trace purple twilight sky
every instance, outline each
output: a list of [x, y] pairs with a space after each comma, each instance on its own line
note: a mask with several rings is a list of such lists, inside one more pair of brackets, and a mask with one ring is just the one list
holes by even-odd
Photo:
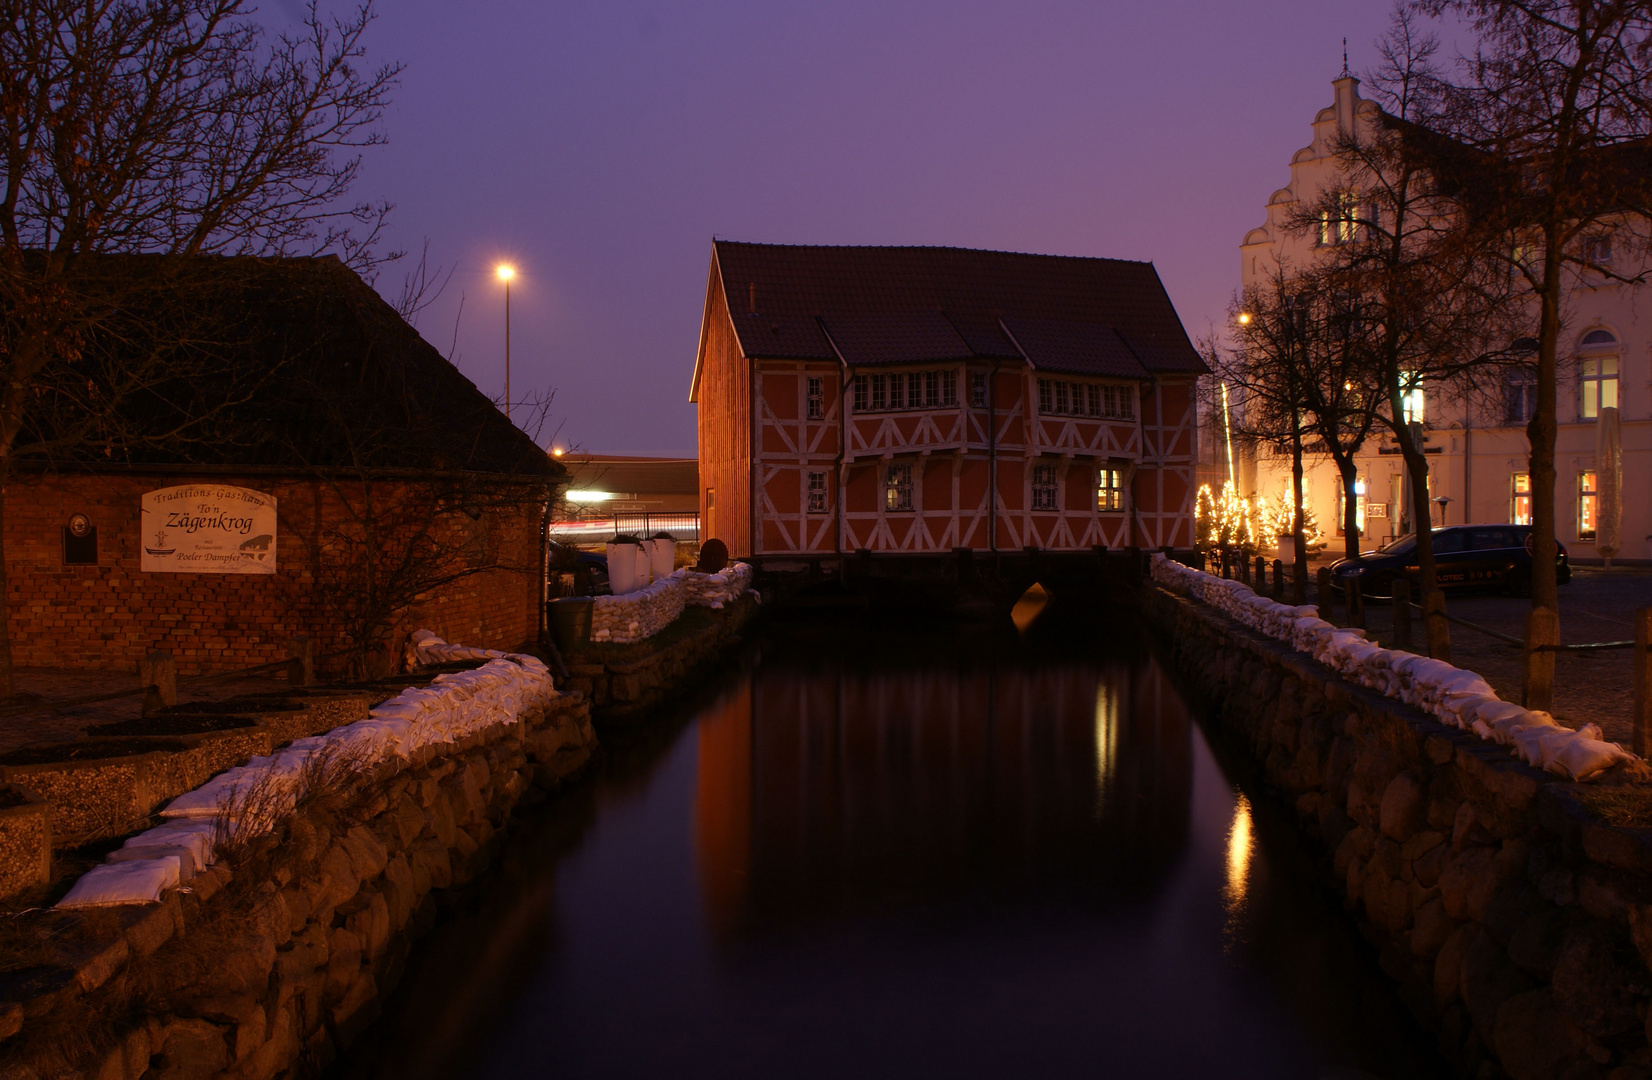
[[[1194, 338], [1222, 317], [1237, 278], [1237, 244], [1287, 177], [1289, 156], [1308, 141], [1313, 112], [1329, 103], [1345, 35], [1355, 71], [1369, 64], [1389, 10], [1380, 0], [1158, 0], [1154, 2], [843, 0], [831, 3], [623, 0], [594, 3], [385, 1], [368, 43], [374, 60], [401, 59], [407, 67], [385, 126], [390, 145], [370, 152], [356, 195], [396, 202], [391, 241], [456, 269], [444, 295], [419, 318], [419, 330], [489, 394], [503, 388], [503, 300], [491, 268], [503, 258], [519, 268], [512, 294], [512, 365], [515, 396], [555, 387], [559, 443], [590, 452], [693, 455], [696, 412], [687, 397], [713, 237], [779, 243], [947, 245], [1153, 261]], [[378, 284], [388, 296], [398, 292], [403, 270], [392, 266]]]

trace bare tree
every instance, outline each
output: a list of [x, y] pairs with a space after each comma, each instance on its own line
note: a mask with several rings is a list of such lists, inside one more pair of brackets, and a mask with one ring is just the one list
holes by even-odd
[[[1481, 245], [1459, 226], [1451, 187], [1462, 168], [1460, 147], [1439, 135], [1441, 99], [1433, 62], [1438, 40], [1420, 31], [1411, 12], [1400, 8], [1389, 33], [1379, 44], [1382, 61], [1369, 80], [1375, 91], [1375, 106], [1356, 118], [1352, 129], [1341, 133], [1334, 146], [1340, 182], [1297, 210], [1290, 224], [1300, 234], [1311, 235], [1319, 247], [1314, 273], [1321, 295], [1331, 299], [1345, 360], [1340, 383], [1319, 385], [1333, 393], [1342, 386], [1386, 426], [1404, 461], [1411, 487], [1410, 515], [1415, 527], [1421, 589], [1427, 594], [1438, 586], [1431, 536], [1424, 420], [1416, 406], [1426, 387], [1444, 395], [1488, 361], [1489, 344], [1500, 336], [1505, 309], [1499, 275], [1488, 270]], [[1440, 653], [1444, 643], [1431, 641], [1431, 650]]]
[[1620, 253], [1633, 246], [1645, 250], [1645, 223], [1652, 208], [1652, 174], [1644, 149], [1652, 134], [1652, 7], [1643, 0], [1416, 0], [1416, 11], [1466, 22], [1479, 38], [1475, 52], [1460, 59], [1454, 78], [1442, 82], [1442, 130], [1472, 154], [1451, 153], [1441, 173], [1455, 171], [1453, 195], [1461, 228], [1476, 233], [1479, 247], [1502, 264], [1536, 327], [1536, 407], [1528, 427], [1533, 527], [1532, 606], [1558, 611], [1555, 485], [1559, 342], [1565, 296], [1582, 274], [1601, 279], [1642, 281], [1643, 273], [1623, 274], [1606, 253], [1614, 236]]
[[[341, 18], [328, 18], [312, 2], [299, 34], [273, 36], [257, 23], [251, 0], [4, 0], [0, 47], [0, 471], [0, 499], [20, 468], [186, 445], [209, 426], [220, 409], [246, 399], [224, 370], [222, 344], [234, 335], [233, 325], [189, 326], [188, 314], [214, 308], [213, 256], [335, 253], [368, 273], [383, 259], [374, 245], [389, 206], [345, 202], [360, 167], [360, 150], [382, 140], [376, 127], [400, 68], [363, 69], [363, 38], [372, 18], [370, 2]], [[12, 689], [3, 550], [0, 546], [0, 692]], [[135, 268], [117, 255], [170, 255]]]

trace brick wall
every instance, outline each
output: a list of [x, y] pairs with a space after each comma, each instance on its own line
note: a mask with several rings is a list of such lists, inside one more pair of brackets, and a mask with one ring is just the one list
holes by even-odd
[[[132, 670], [151, 648], [169, 649], [183, 674], [232, 669], [285, 659], [287, 640], [298, 633], [315, 637], [318, 656], [347, 648], [345, 608], [365, 590], [368, 568], [350, 566], [350, 551], [361, 551], [364, 521], [383, 534], [368, 547], [381, 555], [371, 574], [382, 581], [398, 560], [421, 552], [443, 561], [434, 579], [395, 629], [387, 650], [395, 653], [410, 630], [425, 627], [450, 640], [492, 648], [515, 648], [537, 634], [538, 513], [505, 509], [436, 509], [425, 489], [403, 484], [375, 484], [370, 493], [359, 484], [242, 476], [74, 476], [22, 479], [4, 491], [4, 551], [14, 664], [25, 666]], [[231, 484], [273, 494], [278, 501], [277, 574], [263, 575], [143, 572], [140, 567], [140, 498], [145, 491], [192, 482]], [[63, 565], [62, 528], [76, 512], [86, 514], [97, 529], [98, 565]], [[369, 493], [381, 521], [359, 513]], [[338, 671], [344, 660], [321, 661], [322, 670]]]

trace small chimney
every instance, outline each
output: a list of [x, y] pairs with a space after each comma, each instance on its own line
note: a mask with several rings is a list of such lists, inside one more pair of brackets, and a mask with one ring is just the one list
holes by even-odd
[[750, 282], [748, 290], [749, 294], [749, 300], [748, 313], [757, 313], [757, 288], [755, 282]]

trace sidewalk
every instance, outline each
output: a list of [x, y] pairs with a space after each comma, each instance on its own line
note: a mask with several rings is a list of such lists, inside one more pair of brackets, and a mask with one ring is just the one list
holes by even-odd
[[[1632, 649], [1556, 655], [1553, 714], [1565, 724], [1576, 727], [1591, 722], [1599, 724], [1608, 740], [1628, 744], [1632, 736]], [[1571, 582], [1559, 588], [1561, 639], [1566, 645], [1632, 639], [1634, 610], [1652, 605], [1652, 570], [1587, 567], [1574, 567]], [[1451, 663], [1482, 675], [1506, 701], [1520, 702], [1522, 649], [1456, 624], [1450, 625]], [[1447, 613], [1518, 639], [1524, 637], [1524, 621], [1531, 601], [1502, 595], [1447, 593]], [[1392, 607], [1384, 601], [1366, 603], [1366, 628], [1369, 639], [1394, 648]], [[1427, 642], [1421, 614], [1413, 608], [1411, 652], [1425, 652]], [[1331, 621], [1346, 625], [1346, 613], [1339, 599]]]
[[[0, 706], [0, 753], [31, 744], [65, 742], [78, 738], [89, 724], [132, 719], [141, 716], [141, 695], [135, 692], [125, 697], [78, 706], [59, 704], [84, 697], [137, 689], [137, 675], [132, 672], [35, 668], [22, 668], [14, 673], [17, 692], [33, 697], [15, 706]], [[179, 679], [178, 701], [216, 700], [246, 693], [282, 691], [288, 684], [283, 674], [266, 672], [248, 676], [230, 676], [199, 681]]]

